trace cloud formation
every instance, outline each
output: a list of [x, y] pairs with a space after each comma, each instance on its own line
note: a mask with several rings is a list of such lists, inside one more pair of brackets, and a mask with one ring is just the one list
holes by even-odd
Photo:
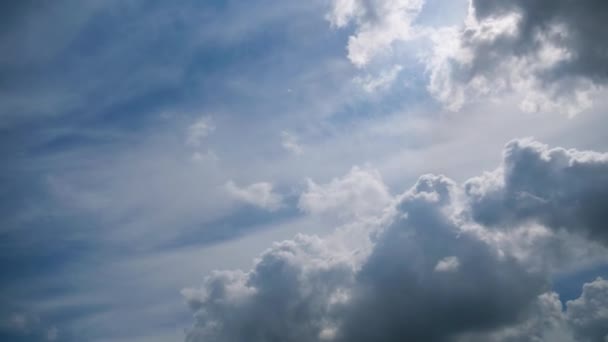
[[412, 23], [420, 12], [425, 0], [335, 0], [331, 9], [327, 16], [332, 26], [340, 28], [344, 27], [351, 23], [356, 25], [356, 32], [349, 38], [347, 50], [349, 60], [358, 67], [362, 67], [369, 63], [372, 59], [383, 52], [391, 49], [392, 44], [396, 41], [410, 39], [415, 33], [412, 28]]
[[282, 205], [282, 201], [283, 199], [281, 195], [273, 191], [273, 184], [265, 182], [254, 183], [244, 187], [240, 187], [232, 181], [230, 181], [225, 184], [226, 191], [234, 198], [247, 204], [271, 211], [277, 211]]
[[567, 319], [574, 329], [575, 333], [580, 339], [590, 341], [606, 341], [608, 338], [608, 281], [598, 277], [595, 281], [585, 284], [581, 295], [578, 299], [567, 302]]
[[602, 38], [608, 33], [603, 23], [608, 19], [606, 2], [590, 0], [574, 2], [570, 1], [515, 1], [471, 0], [468, 15], [463, 27], [434, 32], [436, 43], [435, 54], [428, 66], [430, 73], [429, 91], [452, 110], [458, 110], [468, 98], [500, 94], [507, 90], [513, 90], [522, 95], [522, 109], [528, 111], [561, 111], [572, 115], [590, 106], [593, 91], [604, 85], [608, 79], [606, 64], [608, 57]]
[[514, 92], [521, 98], [521, 108], [525, 111], [558, 111], [573, 115], [591, 106], [594, 92], [605, 86], [608, 79], [608, 51], [605, 47], [604, 38], [608, 33], [605, 23], [608, 19], [608, 6], [605, 1], [591, 0], [580, 1], [558, 0], [527, 1], [469, 0], [469, 13], [461, 25], [445, 27], [427, 26], [416, 21], [426, 2], [421, 0], [374, 1], [335, 0], [327, 17], [334, 27], [343, 27], [352, 22], [356, 28], [348, 43], [348, 57], [355, 66], [365, 66], [382, 53], [387, 53], [395, 43], [418, 39], [431, 40], [432, 51], [418, 51], [429, 75], [428, 91], [448, 109], [458, 111], [467, 101]]
[[471, 208], [471, 213], [476, 221], [489, 226], [516, 227], [527, 222], [533, 221], [556, 230], [564, 229], [585, 234], [590, 238], [608, 244], [608, 213], [605, 209], [608, 198], [608, 154], [570, 149], [554, 148], [529, 139], [511, 141], [505, 147], [502, 166], [493, 172], [472, 179], [465, 183], [465, 187]]
[[354, 166], [344, 177], [331, 180], [328, 184], [320, 185], [309, 179], [307, 182], [307, 189], [300, 197], [298, 206], [301, 210], [308, 213], [316, 215], [329, 215], [344, 220], [351, 220], [355, 218], [359, 218], [379, 215], [389, 204], [393, 199], [382, 179], [379, 173], [375, 170], [363, 169]]
[[[583, 210], [586, 198], [598, 199], [595, 191], [608, 191], [608, 183], [589, 176], [605, 177], [606, 156], [600, 153], [550, 148], [525, 138], [506, 144], [503, 163], [499, 169], [468, 181], [461, 185], [444, 176], [423, 175], [410, 190], [396, 197], [389, 195], [378, 174], [355, 168], [342, 179], [335, 179], [325, 185], [311, 183], [300, 199], [300, 208], [311, 213], [346, 212], [352, 223], [326, 237], [298, 235], [295, 239], [278, 243], [261, 255], [250, 271], [218, 271], [206, 278], [202, 288], [182, 290], [195, 315], [196, 323], [187, 336], [187, 341], [355, 341], [531, 341], [604, 341], [606, 323], [605, 302], [608, 298], [606, 281], [599, 279], [586, 285], [580, 298], [567, 302], [565, 311], [557, 294], [551, 292], [551, 268], [537, 265], [530, 254], [546, 252], [521, 241], [554, 239], [562, 225], [555, 225], [562, 218], [570, 233], [586, 237], [604, 236], [591, 211]], [[564, 207], [564, 215], [552, 217], [552, 208], [541, 205], [544, 194], [551, 194], [555, 205]], [[350, 247], [349, 235], [358, 235], [369, 243]], [[514, 206], [509, 204], [506, 193], [518, 196]], [[364, 230], [355, 223], [371, 216], [375, 221], [365, 220]], [[526, 247], [534, 250], [529, 253], [519, 253]], [[570, 203], [577, 203], [578, 207], [569, 208]], [[513, 192], [505, 190], [516, 185]]]

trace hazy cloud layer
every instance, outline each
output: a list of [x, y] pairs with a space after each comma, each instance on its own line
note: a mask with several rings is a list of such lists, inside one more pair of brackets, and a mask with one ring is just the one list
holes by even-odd
[[[384, 204], [385, 209], [367, 213], [376, 217], [375, 224], [366, 223], [361, 230], [361, 216], [350, 215], [351, 223], [326, 238], [300, 235], [293, 240], [277, 243], [260, 257], [250, 271], [219, 271], [208, 277], [201, 289], [187, 289], [183, 292], [195, 314], [196, 322], [186, 341], [387, 341], [417, 340], [423, 341], [597, 341], [605, 335], [606, 282], [601, 279], [586, 285], [580, 298], [567, 303], [565, 312], [557, 295], [551, 292], [550, 276], [553, 269], [533, 259], [541, 253], [553, 258], [550, 248], [539, 248], [528, 241], [555, 241], [558, 235], [542, 227], [554, 228], [559, 217], [551, 217], [552, 211], [542, 206], [516, 207], [504, 204], [506, 189], [499, 176], [506, 175], [504, 184], [517, 184], [522, 199], [515, 202], [524, 206], [528, 197], [538, 201], [542, 194], [553, 193], [555, 204], [564, 207], [565, 213], [576, 214], [567, 224], [571, 233], [587, 236], [591, 233], [602, 236], [592, 214], [567, 208], [570, 201], [577, 203], [598, 191], [608, 190], [608, 184], [589, 177], [563, 178], [569, 167], [601, 173], [597, 168], [606, 163], [605, 154], [550, 148], [531, 140], [517, 140], [506, 145], [502, 165], [498, 170], [467, 181], [462, 186], [443, 176], [425, 175], [409, 190], [391, 200], [378, 201], [387, 196], [379, 175], [358, 169], [323, 186], [312, 183], [300, 199], [300, 206], [311, 212], [317, 210], [345, 212], [351, 202], [355, 212], [365, 212], [365, 198], [369, 198], [370, 206]], [[369, 241], [368, 245], [349, 246], [347, 236], [358, 234]], [[487, 197], [501, 205], [482, 205]], [[592, 183], [593, 187], [577, 186], [575, 181]], [[524, 169], [527, 179], [518, 178], [518, 169]], [[480, 209], [489, 210], [494, 216], [483, 217]], [[570, 192], [577, 195], [576, 199], [568, 198]], [[370, 191], [375, 196], [360, 196]], [[366, 183], [365, 191], [356, 189]], [[512, 229], [497, 229], [498, 225]]]

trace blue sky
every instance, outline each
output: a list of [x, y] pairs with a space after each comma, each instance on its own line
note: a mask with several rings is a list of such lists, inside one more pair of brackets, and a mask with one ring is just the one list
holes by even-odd
[[[413, 186], [422, 174], [444, 174], [458, 184], [475, 182], [474, 177], [509, 166], [507, 142], [529, 136], [550, 146], [520, 143], [550, 168], [552, 148], [574, 149], [563, 155], [576, 165], [594, 162], [598, 172], [555, 171], [555, 195], [540, 189], [542, 180], [514, 185], [552, 202], [581, 220], [572, 223], [547, 208], [531, 207], [526, 215], [504, 204], [504, 222], [470, 221], [481, 229], [471, 248], [479, 245], [478, 238], [531, 268], [540, 267], [548, 285], [542, 288], [583, 307], [582, 285], [608, 275], [604, 228], [593, 225], [598, 215], [588, 198], [601, 207], [608, 203], [605, 194], [606, 108], [602, 54], [588, 47], [599, 43], [586, 30], [607, 31], [594, 1], [584, 1], [571, 16], [551, 7], [536, 27], [534, 10], [517, 1], [503, 8], [491, 1], [403, 0], [266, 1], [89, 1], [23, 2], [1, 5], [0, 44], [0, 148], [3, 160], [0, 176], [0, 267], [0, 339], [22, 341], [199, 341], [211, 338], [193, 289], [210, 289], [204, 279], [215, 271], [240, 269], [256, 275], [280, 242], [301, 234], [339, 242], [347, 251], [373, 249], [361, 270], [389, 255], [368, 246], [367, 236], [394, 229], [384, 221], [391, 212], [403, 210], [417, 218]], [[437, 269], [458, 268], [466, 259], [457, 248]], [[570, 191], [569, 184], [583, 183], [583, 178], [595, 181], [597, 192], [585, 197], [591, 186]], [[318, 339], [340, 339], [342, 328], [324, 327]], [[575, 341], [593, 341], [574, 327]], [[453, 242], [437, 227], [437, 241]], [[528, 28], [537, 38], [532, 44], [524, 35]], [[370, 271], [356, 278], [374, 277], [383, 272]], [[477, 197], [469, 193], [472, 217]], [[216, 341], [233, 341], [217, 332]], [[575, 28], [583, 16], [590, 24]], [[434, 256], [434, 244], [422, 256]], [[267, 279], [259, 274], [259, 292]], [[572, 207], [574, 203], [588, 203], [589, 208]], [[300, 237], [295, 245], [311, 243]]]

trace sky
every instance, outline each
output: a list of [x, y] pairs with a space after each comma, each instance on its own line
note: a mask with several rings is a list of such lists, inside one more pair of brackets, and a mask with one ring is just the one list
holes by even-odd
[[29, 0], [0, 3], [0, 341], [370, 342], [375, 341], [486, 342], [608, 342], [608, 81], [608, 2], [597, 0], [296, 0], [206, 1]]

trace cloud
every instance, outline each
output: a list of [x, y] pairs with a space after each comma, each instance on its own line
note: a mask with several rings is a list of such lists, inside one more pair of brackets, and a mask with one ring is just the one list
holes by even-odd
[[512, 141], [506, 145], [501, 167], [494, 171], [469, 180], [465, 185], [471, 208], [471, 213], [476, 221], [489, 226], [516, 227], [529, 222], [535, 222], [556, 230], [565, 229], [569, 231], [582, 233], [590, 238], [608, 245], [608, 230], [605, 223], [608, 219], [608, 214], [605, 209], [605, 205], [608, 201], [608, 154], [570, 149], [552, 148], [530, 139]]
[[225, 184], [226, 191], [234, 198], [245, 203], [264, 209], [271, 211], [277, 211], [282, 205], [282, 201], [283, 199], [281, 195], [273, 192], [273, 186], [271, 183], [263, 182], [256, 183], [243, 187], [238, 186], [232, 181], [230, 181]]
[[462, 336], [461, 341], [486, 342], [521, 342], [546, 341], [569, 342], [604, 342], [608, 336], [608, 314], [606, 310], [608, 306], [608, 282], [600, 277], [593, 281], [583, 285], [582, 292], [579, 298], [565, 302], [565, 310], [562, 309], [563, 305], [557, 293], [549, 292], [539, 295], [533, 306], [533, 308], [520, 323], [490, 333]]
[[420, 39], [431, 42], [431, 50], [422, 43], [416, 50], [429, 75], [428, 91], [449, 110], [457, 111], [467, 102], [514, 92], [521, 98], [521, 109], [525, 111], [555, 111], [573, 115], [592, 106], [592, 96], [608, 82], [607, 55], [603, 38], [608, 34], [605, 23], [608, 18], [608, 7], [604, 1], [592, 0], [579, 1], [559, 0], [525, 1], [469, 0], [468, 14], [461, 26], [430, 26], [415, 21], [426, 2], [421, 0], [379, 1], [335, 0], [327, 18], [334, 27], [343, 27], [352, 22], [356, 28], [348, 43], [348, 57], [355, 66], [361, 67], [369, 64], [381, 54], [389, 54], [394, 43]]
[[[581, 341], [597, 341], [606, 334], [604, 304], [608, 287], [602, 278], [586, 285], [580, 298], [569, 302], [565, 312], [557, 295], [549, 291], [551, 268], [539, 267], [508, 244], [496, 244], [495, 236], [505, 240], [528, 240], [536, 228], [523, 220], [533, 219], [554, 229], [553, 207], [546, 208], [542, 195], [551, 194], [554, 207], [562, 207], [564, 215], [558, 216], [567, 223], [596, 222], [592, 212], [579, 212], [586, 204], [587, 193], [600, 204], [595, 192], [608, 189], [604, 181], [606, 156], [600, 153], [550, 148], [535, 141], [523, 139], [510, 142], [505, 148], [503, 163], [498, 170], [467, 181], [460, 185], [444, 176], [423, 175], [411, 189], [396, 197], [390, 195], [377, 172], [354, 168], [345, 176], [322, 186], [309, 181], [309, 186], [300, 199], [300, 209], [315, 214], [337, 213], [355, 222], [371, 214], [380, 219], [362, 230], [349, 225], [326, 237], [299, 235], [294, 239], [277, 243], [258, 258], [250, 271], [218, 271], [209, 276], [201, 289], [185, 289], [183, 293], [195, 314], [196, 322], [186, 341], [266, 341], [271, 340], [294, 341], [478, 341], [573, 341], [569, 336], [583, 336]], [[367, 248], [348, 247], [348, 234], [359, 234], [370, 243]], [[572, 225], [572, 233], [588, 233], [600, 227]], [[534, 238], [549, 239], [554, 235], [547, 231]], [[528, 236], [515, 232], [516, 227], [529, 231]], [[505, 200], [512, 193], [518, 197], [514, 203]], [[493, 227], [499, 224], [513, 228], [507, 231]], [[581, 207], [569, 208], [571, 203], [582, 203]], [[483, 204], [489, 198], [491, 205]], [[542, 250], [536, 253], [552, 253]]]
[[446, 257], [440, 260], [437, 264], [434, 269], [437, 272], [450, 272], [457, 271], [460, 266], [460, 262], [458, 258], [454, 256], [450, 256], [452, 257]]
[[602, 45], [602, 37], [605, 33], [606, 7], [604, 2], [591, 0], [579, 2], [563, 1], [514, 1], [506, 2], [483, 0], [471, 0], [467, 19], [462, 27], [434, 31], [431, 36], [435, 41], [435, 51], [427, 65], [430, 75], [429, 91], [451, 110], [458, 110], [468, 98], [501, 94], [507, 91], [514, 91], [523, 97], [521, 107], [524, 111], [558, 111], [573, 115], [589, 107], [593, 92], [606, 83], [608, 76], [605, 65], [606, 53], [596, 47]]
[[567, 307], [567, 318], [570, 324], [572, 325], [577, 336], [584, 341], [606, 341], [608, 338], [608, 281], [598, 277], [594, 282], [584, 284], [582, 293], [580, 297], [566, 303]]
[[[536, 264], [531, 255], [538, 253], [552, 254], [549, 248], [537, 250], [538, 244], [520, 244], [529, 240], [551, 241], [559, 234], [551, 232], [553, 222], [544, 207], [526, 207], [527, 203], [545, 203], [537, 198], [542, 192], [525, 192], [542, 189], [551, 193], [556, 206], [564, 206], [564, 222], [583, 222], [586, 214], [594, 222], [593, 211], [579, 211], [587, 202], [567, 197], [573, 194], [586, 198], [584, 192], [593, 192], [607, 185], [591, 176], [602, 177], [605, 156], [599, 153], [549, 148], [537, 142], [525, 139], [511, 142], [505, 146], [504, 161], [499, 169], [459, 184], [444, 176], [424, 175], [406, 192], [397, 196], [390, 195], [377, 172], [354, 168], [346, 175], [322, 186], [309, 181], [309, 187], [301, 196], [299, 207], [308, 213], [342, 215], [352, 222], [365, 221], [366, 215], [374, 215], [379, 219], [355, 228], [350, 223], [325, 238], [303, 235], [278, 243], [261, 255], [249, 271], [218, 271], [207, 277], [202, 287], [185, 289], [183, 293], [195, 315], [195, 324], [188, 334], [186, 341], [318, 341], [494, 341], [572, 341], [571, 336], [583, 336], [581, 341], [595, 341], [605, 333], [606, 282], [600, 279], [586, 285], [580, 298], [567, 303], [565, 312], [558, 296], [550, 291], [551, 267]], [[504, 204], [505, 184], [519, 184], [517, 206]], [[501, 215], [485, 216], [478, 210], [491, 208], [482, 204], [486, 196], [500, 204], [495, 211]], [[358, 235], [369, 241], [365, 247], [350, 245], [349, 235]], [[574, 225], [570, 233], [588, 236], [589, 229]], [[568, 209], [569, 203], [583, 203], [575, 210]], [[534, 252], [521, 254], [521, 248], [530, 248]], [[496, 229], [498, 223], [513, 229]], [[578, 218], [568, 219], [573, 212]], [[532, 225], [528, 219], [539, 221]], [[501, 176], [508, 180], [501, 184]]]
[[358, 167], [353, 167], [344, 177], [331, 180], [328, 184], [320, 185], [309, 179], [307, 183], [307, 189], [300, 197], [298, 206], [302, 211], [316, 215], [328, 215], [344, 220], [350, 220], [357, 218], [375, 216], [379, 216], [386, 207], [390, 204], [393, 199], [382, 179], [378, 171], [374, 170], [362, 169]]
[[[514, 259], [500, 255], [487, 244], [473, 235], [462, 231], [443, 211], [451, 209], [452, 181], [438, 177], [431, 180], [427, 179], [408, 192], [399, 203], [395, 220], [384, 227], [378, 227], [376, 242], [371, 251], [345, 251], [332, 248], [331, 238], [299, 236], [294, 240], [279, 243], [262, 255], [250, 272], [218, 272], [208, 277], [202, 289], [183, 291], [190, 305], [196, 311], [197, 323], [188, 336], [187, 341], [235, 341], [247, 338], [251, 341], [283, 340], [290, 341], [370, 341], [374, 340], [397, 341], [405, 339], [438, 341], [468, 330], [492, 328], [515, 321], [545, 286], [543, 277], [529, 272]], [[462, 262], [458, 271], [436, 273], [434, 269], [437, 262], [447, 255], [457, 256]], [[356, 253], [365, 253], [368, 257], [356, 259]]]
[[412, 27], [412, 23], [420, 12], [424, 2], [423, 0], [334, 0], [331, 9], [326, 17], [334, 27], [342, 28], [351, 23], [356, 23], [356, 32], [348, 38], [348, 58], [355, 66], [362, 67], [369, 63], [376, 56], [391, 49], [392, 44], [397, 41], [410, 39], [415, 33]]

